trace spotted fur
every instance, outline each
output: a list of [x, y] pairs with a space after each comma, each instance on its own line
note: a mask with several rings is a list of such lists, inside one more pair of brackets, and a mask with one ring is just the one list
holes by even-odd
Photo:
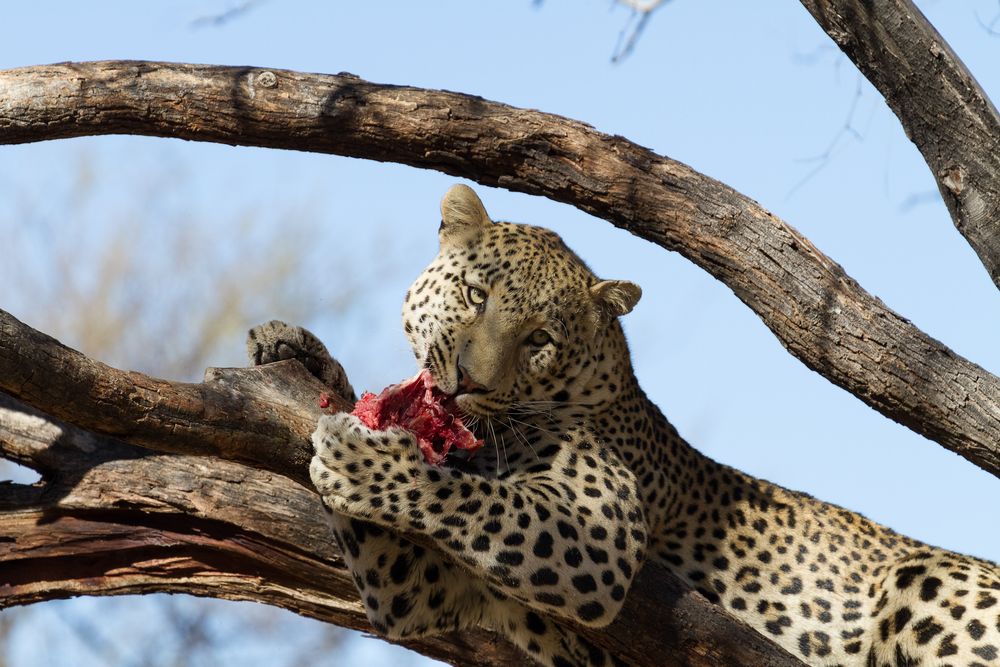
[[[1000, 665], [1000, 572], [994, 564], [920, 544], [854, 513], [752, 477], [708, 459], [685, 442], [638, 386], [618, 318], [632, 309], [641, 292], [629, 282], [600, 280], [550, 231], [532, 226], [492, 222], [472, 190], [457, 185], [443, 199], [440, 253], [406, 293], [403, 324], [417, 360], [456, 401], [487, 445], [470, 459], [453, 456], [441, 467], [426, 465], [407, 431], [372, 431], [348, 414], [325, 416], [316, 428], [311, 472], [374, 628], [392, 638], [409, 638], [479, 625], [501, 631], [542, 665], [611, 665], [612, 657], [584, 642], [563, 623], [602, 627], [614, 618], [644, 557], [668, 567], [707, 598], [813, 665]], [[270, 360], [266, 340], [294, 337], [270, 331], [254, 363]], [[434, 548], [416, 545], [400, 533], [419, 535]]]

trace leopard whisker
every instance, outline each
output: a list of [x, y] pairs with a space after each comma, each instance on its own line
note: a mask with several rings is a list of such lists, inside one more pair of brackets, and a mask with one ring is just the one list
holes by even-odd
[[537, 425], [522, 421], [508, 415], [508, 418], [521, 425], [529, 429], [535, 429], [551, 435], [557, 437], [559, 434], [549, 430]]
[[[492, 443], [497, 453], [497, 470], [500, 471], [500, 447], [498, 447], [498, 443], [494, 426], [491, 417], [485, 417], [486, 425], [490, 429]], [[506, 453], [504, 449], [504, 453], [505, 465], [507, 462]]]
[[537, 452], [530, 442], [517, 428], [514, 424], [514, 420], [508, 414], [507, 418], [508, 424], [512, 433], [523, 442], [524, 442], [533, 453], [536, 460], [539, 460]]
[[505, 470], [509, 470], [510, 466], [506, 451], [505, 440], [502, 428], [500, 434], [501, 445], [503, 449], [505, 465]]

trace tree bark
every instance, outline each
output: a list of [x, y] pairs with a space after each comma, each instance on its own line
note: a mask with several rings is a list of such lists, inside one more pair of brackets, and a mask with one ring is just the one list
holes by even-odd
[[[39, 412], [0, 394], [0, 455], [41, 471], [44, 481], [35, 485], [0, 485], [0, 607], [83, 594], [106, 595], [162, 591], [264, 602], [347, 627], [370, 630], [350, 576], [334, 546], [318, 499], [308, 482], [309, 436], [320, 413], [317, 402], [326, 389], [297, 362], [289, 361], [248, 369], [209, 369], [202, 384], [173, 383], [104, 366], [35, 331], [0, 310], [0, 374], [2, 389], [45, 412]], [[802, 664], [753, 630], [725, 614], [659, 566], [647, 565], [639, 574], [622, 614], [604, 631], [577, 628], [592, 640], [635, 665]], [[524, 664], [524, 658], [507, 642], [487, 631], [473, 631], [403, 643], [427, 655], [461, 665]], [[331, 398], [338, 409], [350, 407], [343, 399]], [[144, 449], [116, 440], [112, 435], [143, 445]]]
[[[4, 456], [43, 471], [43, 483], [30, 486], [0, 484], [0, 608], [81, 595], [113, 595], [169, 592], [266, 603], [348, 628], [371, 631], [350, 575], [331, 540], [318, 495], [289, 478], [215, 457], [188, 455], [161, 455], [57, 421], [0, 394], [0, 451]], [[431, 657], [463, 665], [516, 664], [520, 658], [515, 648], [491, 633], [478, 631], [404, 643], [409, 647]], [[311, 378], [296, 361], [260, 372], [248, 371], [240, 384], [249, 388], [271, 381], [307, 389]], [[288, 476], [302, 477], [303, 469], [286, 469]]]
[[741, 194], [676, 162], [617, 136], [607, 136], [580, 122], [456, 93], [372, 84], [351, 75], [333, 76], [254, 68], [115, 61], [30, 67], [0, 72], [0, 144], [89, 135], [124, 133], [331, 153], [423, 167], [568, 203], [688, 258], [726, 284], [753, 309], [793, 355], [886, 416], [939, 443], [1000, 477], [1000, 380], [919, 330], [861, 287], [798, 232]]
[[832, 39], [878, 89], [929, 166], [956, 227], [978, 255], [994, 283], [1000, 288], [1000, 115], [983, 90], [953, 50], [910, 0], [801, 0], [803, 4]]

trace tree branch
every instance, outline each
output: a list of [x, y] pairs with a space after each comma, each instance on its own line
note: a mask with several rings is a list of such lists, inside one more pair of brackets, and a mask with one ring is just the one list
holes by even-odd
[[[42, 471], [45, 483], [36, 486], [0, 485], [0, 562], [4, 562], [0, 607], [80, 594], [102, 595], [164, 591], [266, 602], [351, 628], [369, 629], [351, 579], [335, 549], [317, 497], [310, 488], [294, 482], [308, 479], [308, 436], [318, 416], [316, 402], [323, 387], [294, 360], [248, 369], [211, 369], [202, 384], [172, 383], [100, 365], [0, 312], [0, 373], [3, 389], [70, 423], [59, 422], [0, 395], [0, 454]], [[621, 616], [606, 630], [578, 629], [595, 642], [636, 665], [802, 664], [763, 637], [709, 603], [661, 567], [649, 565], [640, 572]], [[491, 633], [479, 631], [405, 643], [423, 653], [462, 665], [524, 664], [517, 650]], [[175, 453], [165, 456], [89, 433], [69, 424], [82, 424], [140, 442], [148, 449]]]
[[[332, 542], [317, 495], [286, 477], [217, 458], [182, 455], [160, 455], [59, 422], [0, 394], [0, 454], [44, 471], [45, 483], [31, 486], [0, 485], [0, 558], [4, 572], [0, 586], [0, 608], [80, 595], [113, 595], [170, 592], [267, 603], [342, 626], [371, 632], [350, 575]], [[517, 664], [518, 651], [493, 634], [479, 631], [404, 643], [408, 647], [435, 658], [465, 665]], [[265, 373], [279, 382], [294, 383], [305, 374], [296, 361]], [[250, 387], [260, 374], [249, 374]]]
[[0, 143], [19, 143], [75, 136], [124, 133], [331, 153], [430, 168], [508, 189], [539, 195], [572, 205], [686, 257], [729, 286], [757, 314], [793, 355], [883, 414], [963, 456], [996, 476], [1000, 473], [1000, 380], [931, 338], [869, 294], [794, 229], [739, 193], [681, 164], [618, 137], [605, 135], [582, 123], [537, 111], [519, 109], [457, 93], [371, 84], [350, 75], [333, 76], [243, 67], [225, 67], [139, 62], [101, 62], [39, 66], [0, 72]]
[[1000, 115], [983, 90], [952, 49], [910, 0], [801, 0], [806, 9], [884, 97], [929, 166], [956, 227], [974, 249], [996, 285], [1000, 288]]

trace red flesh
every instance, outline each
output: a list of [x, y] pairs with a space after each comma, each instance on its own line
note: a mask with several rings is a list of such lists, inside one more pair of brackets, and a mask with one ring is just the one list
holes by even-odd
[[450, 410], [444, 403], [449, 397], [436, 387], [429, 371], [425, 370], [413, 378], [388, 387], [378, 395], [366, 391], [357, 402], [352, 413], [371, 429], [384, 430], [392, 426], [399, 426], [413, 433], [417, 438], [419, 447], [428, 463], [434, 465], [441, 464], [452, 447], [473, 452], [484, 444], [463, 423], [461, 417]]

